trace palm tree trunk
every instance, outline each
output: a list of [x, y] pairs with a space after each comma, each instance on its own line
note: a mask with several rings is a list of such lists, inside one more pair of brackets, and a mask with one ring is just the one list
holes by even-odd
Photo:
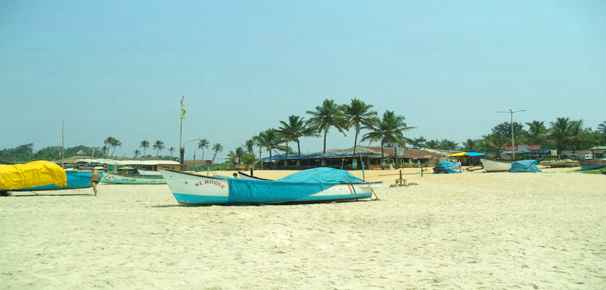
[[384, 140], [381, 140], [381, 168], [384, 169]]
[[398, 166], [398, 154], [397, 145], [395, 144], [393, 144], [397, 146], [394, 146], [394, 164], [396, 168], [400, 168]]
[[353, 154], [354, 159], [355, 157], [357, 146], [357, 141], [360, 129], [359, 126], [356, 126], [356, 131], [354, 141]]
[[300, 140], [298, 139], [296, 139], [298, 152], [298, 158], [296, 164], [297, 167], [300, 167], [301, 155], [300, 144]]
[[300, 142], [300, 140], [298, 139], [296, 140], [297, 144], [298, 152], [298, 157], [302, 156], [301, 155]]
[[261, 169], [263, 169], [262, 153], [262, 147], [259, 147], [259, 160]]
[[326, 152], [326, 146], [327, 142], [326, 144], [327, 134], [328, 130], [326, 130], [324, 131], [323, 142], [323, 152], [324, 156]]
[[321, 166], [325, 166], [326, 165], [326, 161], [325, 157], [326, 153], [326, 141], [328, 129], [324, 131], [323, 142], [323, 154], [322, 159]]
[[286, 142], [286, 147], [285, 158], [284, 162], [285, 170], [288, 166], [288, 152], [289, 154], [288, 150], [289, 152], [288, 148], [289, 150], [288, 146], [288, 142]]
[[272, 151], [271, 148], [268, 149], [269, 156], [269, 160], [271, 165], [272, 165], [271, 167], [273, 168]]

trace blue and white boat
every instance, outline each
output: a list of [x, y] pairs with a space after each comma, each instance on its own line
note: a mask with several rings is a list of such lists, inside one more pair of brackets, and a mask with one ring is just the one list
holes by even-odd
[[216, 177], [202, 176], [194, 174], [171, 171], [161, 171], [176, 201], [182, 204], [198, 205], [219, 204], [267, 204], [290, 203], [317, 202], [354, 200], [371, 198], [373, 193], [372, 187], [373, 183], [368, 183], [342, 170], [330, 168], [316, 168], [299, 172], [277, 180], [266, 180], [246, 178]]

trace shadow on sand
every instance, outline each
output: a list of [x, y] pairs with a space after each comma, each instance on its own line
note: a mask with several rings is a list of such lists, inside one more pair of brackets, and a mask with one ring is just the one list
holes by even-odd
[[15, 193], [10, 193], [4, 197], [35, 197], [56, 196], [61, 197], [68, 196], [90, 196], [94, 197], [95, 195], [94, 194], [74, 193], [69, 194], [67, 193], [58, 193], [54, 194], [48, 193], [38, 193], [33, 192], [29, 193], [21, 193], [13, 194]]
[[380, 199], [363, 199], [359, 200], [353, 200], [331, 201], [305, 201], [297, 202], [275, 203], [248, 203], [226, 204], [175, 204], [157, 205], [147, 206], [153, 208], [163, 208], [186, 207], [210, 207], [214, 206], [231, 207], [236, 207], [259, 206], [281, 206], [300, 205], [323, 204], [335, 204], [358, 203], [362, 203], [380, 201]]

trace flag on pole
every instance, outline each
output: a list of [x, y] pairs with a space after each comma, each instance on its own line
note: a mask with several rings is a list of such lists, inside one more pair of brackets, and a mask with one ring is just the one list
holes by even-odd
[[183, 120], [185, 118], [186, 114], [186, 110], [184, 101], [184, 97], [183, 95], [180, 103], [180, 118]]

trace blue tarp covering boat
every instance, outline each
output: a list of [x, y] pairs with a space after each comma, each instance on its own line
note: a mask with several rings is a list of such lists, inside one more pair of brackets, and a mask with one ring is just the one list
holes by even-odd
[[537, 165], [538, 165], [538, 161], [534, 160], [521, 160], [519, 161], [514, 161], [511, 165], [510, 173], [511, 172], [530, 172], [534, 173], [537, 172], [541, 172]]
[[434, 168], [434, 173], [449, 173], [447, 174], [454, 173], [461, 173], [461, 165], [459, 162], [455, 162], [444, 160], [442, 160], [438, 162], [438, 163]]
[[351, 183], [353, 184], [364, 183], [364, 181], [352, 175], [346, 171], [332, 168], [322, 167], [317, 168], [305, 170], [298, 172], [277, 180], [283, 182], [306, 183], [323, 183], [334, 184]]
[[179, 203], [188, 204], [251, 204], [330, 201], [363, 199], [372, 197], [371, 184], [365, 182], [343, 170], [328, 168], [317, 168], [299, 172], [276, 181], [244, 178], [218, 178], [168, 171], [162, 171], [172, 193]]

